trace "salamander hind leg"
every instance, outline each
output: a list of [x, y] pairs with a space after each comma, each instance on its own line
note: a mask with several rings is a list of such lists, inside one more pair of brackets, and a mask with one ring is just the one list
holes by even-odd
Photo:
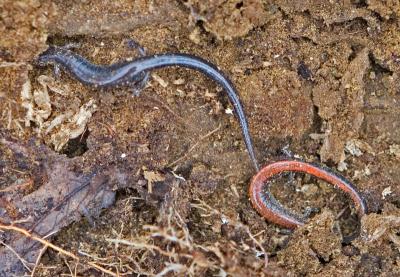
[[136, 76], [131, 84], [132, 92], [135, 96], [139, 96], [141, 92], [145, 87], [146, 86], [150, 76], [150, 73], [148, 72], [141, 72]]
[[54, 64], [54, 68], [53, 71], [56, 78], [59, 79], [61, 76], [61, 68], [59, 64]]
[[[140, 73], [135, 75], [131, 81], [132, 81], [132, 86], [131, 84], [133, 94], [136, 96], [139, 96], [141, 92], [145, 87], [150, 77], [150, 72], [142, 72]], [[140, 56], [143, 57], [146, 55], [146, 50], [137, 42], [131, 39], [127, 42], [129, 48], [136, 49], [139, 53]]]
[[[57, 49], [68, 50], [75, 48], [79, 48], [80, 46], [80, 44], [78, 43], [73, 42], [66, 44], [62, 46], [58, 46], [56, 47]], [[52, 64], [54, 65], [54, 69], [53, 71], [56, 78], [61, 78], [61, 67], [59, 63], [53, 62]]]

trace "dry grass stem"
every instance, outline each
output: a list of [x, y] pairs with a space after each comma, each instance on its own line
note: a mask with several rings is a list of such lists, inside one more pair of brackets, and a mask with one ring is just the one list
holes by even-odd
[[[24, 229], [14, 226], [9, 225], [5, 225], [0, 223], [0, 229], [3, 230], [14, 231], [19, 233], [42, 244], [47, 247], [52, 249], [59, 253], [69, 257], [75, 260], [80, 263], [86, 263], [83, 261], [77, 256], [72, 253], [61, 248], [49, 242], [48, 241], [33, 234]], [[118, 276], [117, 274], [111, 271], [100, 266], [93, 262], [86, 262], [87, 265], [109, 275], [114, 276]], [[30, 268], [29, 271], [31, 271]]]

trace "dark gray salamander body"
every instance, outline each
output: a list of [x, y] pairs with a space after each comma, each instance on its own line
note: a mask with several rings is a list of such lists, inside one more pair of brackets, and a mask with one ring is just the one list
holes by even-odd
[[97, 87], [108, 87], [131, 86], [142, 78], [144, 72], [148, 72], [155, 69], [173, 66], [183, 67], [193, 69], [203, 73], [223, 87], [228, 95], [230, 101], [233, 105], [241, 126], [246, 146], [255, 169], [259, 172], [259, 166], [254, 151], [246, 117], [242, 106], [233, 84], [216, 66], [201, 58], [192, 55], [176, 53], [171, 53], [141, 57], [131, 61], [123, 62], [110, 65], [96, 65], [91, 63], [81, 56], [67, 49], [52, 46], [38, 57], [37, 61], [40, 65], [51, 64], [61, 65], [64, 69], [68, 71], [84, 84], [91, 85]]
[[92, 64], [85, 58], [69, 50], [64, 48], [52, 46], [38, 57], [37, 62], [40, 65], [53, 64], [56, 66], [60, 66], [73, 75], [77, 79], [84, 84], [93, 86], [106, 88], [107, 87], [132, 86], [141, 79], [141, 72], [132, 72], [132, 67], [130, 66], [130, 62], [121, 62], [106, 66]]

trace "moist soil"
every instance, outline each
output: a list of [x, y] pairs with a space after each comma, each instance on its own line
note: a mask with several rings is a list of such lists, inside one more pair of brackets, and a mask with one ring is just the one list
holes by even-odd
[[[284, 1], [246, 0], [210, 1], [185, 0], [177, 1], [145, 0], [91, 1], [1, 0], [0, 9], [0, 223], [19, 227], [60, 247], [61, 251], [27, 238], [14, 230], [0, 233], [0, 276], [31, 274], [35, 276], [241, 276], [400, 276], [400, 5], [398, 1]], [[128, 46], [132, 39], [150, 54], [176, 52], [199, 56], [217, 65], [235, 84], [246, 113], [257, 157], [262, 165], [284, 157], [296, 157], [306, 161], [323, 163], [352, 181], [366, 200], [369, 214], [359, 219], [350, 198], [330, 185], [303, 174], [284, 174], [272, 182], [271, 191], [282, 204], [301, 214], [314, 208], [307, 224], [293, 231], [267, 222], [252, 208], [248, 195], [249, 183], [255, 172], [245, 147], [237, 119], [224, 91], [202, 74], [182, 68], [168, 68], [150, 72], [151, 79], [137, 96], [127, 87], [102, 90], [86, 86], [65, 71], [55, 74], [52, 66], [39, 66], [34, 60], [50, 45], [70, 45], [72, 50], [96, 64], [109, 64], [138, 57], [138, 50]], [[351, 233], [356, 234], [354, 241], [343, 243], [342, 237]]]

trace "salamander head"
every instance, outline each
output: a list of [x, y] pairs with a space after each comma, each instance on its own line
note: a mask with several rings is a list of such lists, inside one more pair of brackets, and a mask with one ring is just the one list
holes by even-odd
[[45, 52], [41, 53], [37, 59], [35, 60], [35, 64], [39, 65], [40, 66], [44, 66], [50, 63], [54, 62], [55, 59], [58, 54], [57, 48], [53, 46], [50, 46]]

